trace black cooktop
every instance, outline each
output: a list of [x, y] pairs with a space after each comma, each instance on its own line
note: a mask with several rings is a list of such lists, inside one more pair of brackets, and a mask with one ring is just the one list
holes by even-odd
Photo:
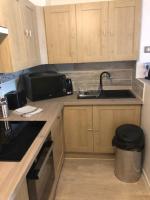
[[42, 128], [44, 126], [45, 122], [46, 121], [0, 121], [0, 161], [20, 161], [23, 157]]

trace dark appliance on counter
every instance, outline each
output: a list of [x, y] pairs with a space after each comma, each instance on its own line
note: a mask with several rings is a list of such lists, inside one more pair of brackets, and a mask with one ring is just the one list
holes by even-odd
[[41, 150], [35, 160], [32, 166], [27, 175], [27, 182], [29, 195], [29, 199], [32, 200], [48, 200], [49, 197], [51, 192], [52, 187], [54, 182], [55, 176], [54, 168], [53, 151], [53, 143], [51, 139], [51, 138], [50, 134], [45, 141]]
[[66, 89], [67, 95], [69, 95], [73, 94], [73, 89], [72, 80], [69, 78], [67, 78], [66, 81]]
[[0, 121], [0, 161], [11, 161], [16, 162], [21, 161], [21, 160], [33, 142], [36, 137], [37, 136], [44, 125], [45, 123], [45, 121]]
[[46, 71], [48, 72], [35, 73], [31, 73], [24, 75], [26, 89], [26, 93], [28, 98], [33, 101], [39, 100], [52, 98], [59, 97], [67, 95], [67, 87], [66, 76], [63, 74], [61, 74], [56, 72], [52, 72]]
[[27, 104], [27, 102], [25, 90], [21, 90], [19, 91], [11, 91], [6, 94], [5, 95], [6, 99], [7, 97], [8, 107], [11, 111], [12, 110], [22, 107]]
[[147, 77], [146, 75], [145, 79], [150, 80], [150, 68], [149, 64], [146, 64], [145, 66], [147, 73]]
[[24, 79], [22, 75], [20, 75], [18, 81], [16, 88], [16, 90], [15, 91], [11, 91], [6, 94], [5, 95], [6, 99], [7, 97], [8, 107], [11, 111], [12, 110], [22, 107], [27, 104], [26, 94], [24, 86]]

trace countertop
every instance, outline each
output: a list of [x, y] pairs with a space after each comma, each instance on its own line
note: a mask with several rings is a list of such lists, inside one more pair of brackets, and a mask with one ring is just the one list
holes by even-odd
[[83, 100], [78, 100], [76, 96], [76, 94], [73, 95], [64, 97], [63, 97], [46, 100], [34, 102], [28, 102], [29, 105], [32, 105], [38, 107], [43, 108], [43, 112], [40, 113], [33, 116], [29, 118], [24, 118], [17, 115], [12, 112], [10, 112], [9, 116], [6, 120], [10, 121], [17, 120], [24, 121], [28, 120], [32, 121], [36, 121], [40, 120], [47, 121], [37, 137], [36, 138], [23, 158], [20, 162], [0, 162], [0, 200], [5, 200], [12, 199], [19, 186], [23, 180], [30, 168], [33, 162], [40, 150], [47, 136], [50, 132], [52, 124], [63, 109], [64, 106], [68, 106], [89, 105], [141, 105], [142, 101], [138, 98], [130, 99], [109, 99]]

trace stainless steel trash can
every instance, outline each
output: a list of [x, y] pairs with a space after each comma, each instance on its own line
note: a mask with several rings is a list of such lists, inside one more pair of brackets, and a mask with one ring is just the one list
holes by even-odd
[[144, 146], [144, 134], [141, 128], [137, 126], [129, 124], [128, 124], [120, 126], [116, 131], [116, 135], [113, 139], [113, 146], [116, 146], [115, 163], [114, 169], [115, 168], [114, 172], [117, 178], [122, 181], [129, 183], [137, 182], [139, 179], [141, 175], [142, 169], [142, 154]]

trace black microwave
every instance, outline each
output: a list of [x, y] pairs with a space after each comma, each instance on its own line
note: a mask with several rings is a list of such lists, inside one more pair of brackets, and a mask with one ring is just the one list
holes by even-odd
[[64, 96], [67, 94], [66, 77], [64, 74], [62, 74], [54, 72], [43, 72], [39, 73], [33, 73], [25, 74], [24, 76], [26, 92], [27, 97], [31, 100], [34, 101], [46, 99], [58, 97]]

